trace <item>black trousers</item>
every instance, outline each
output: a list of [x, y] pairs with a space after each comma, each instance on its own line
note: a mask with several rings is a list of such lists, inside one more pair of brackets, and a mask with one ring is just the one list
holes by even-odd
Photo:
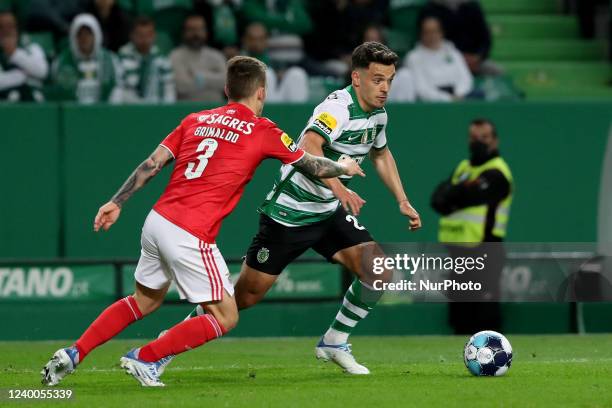
[[486, 255], [485, 268], [481, 271], [473, 271], [462, 274], [452, 274], [451, 278], [458, 282], [472, 281], [481, 283], [483, 289], [478, 292], [462, 292], [450, 291], [446, 293], [449, 300], [449, 323], [456, 334], [473, 334], [479, 331], [486, 330], [502, 331], [502, 320], [501, 307], [499, 301], [501, 294], [501, 277], [506, 258], [506, 253], [502, 242], [494, 243], [485, 243], [476, 247], [467, 247], [448, 245], [447, 248], [451, 257], [478, 257]]

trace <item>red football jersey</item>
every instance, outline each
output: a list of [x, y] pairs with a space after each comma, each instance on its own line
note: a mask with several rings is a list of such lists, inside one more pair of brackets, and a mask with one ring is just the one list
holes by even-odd
[[292, 139], [267, 118], [257, 117], [247, 106], [237, 103], [231, 103], [219, 108], [191, 114], [184, 119], [179, 126], [162, 141], [161, 145], [169, 150], [176, 160], [171, 178], [164, 192], [153, 209], [173, 223], [208, 243], [214, 243], [223, 219], [235, 208], [243, 192], [245, 186], [251, 179], [259, 163], [266, 158], [276, 158], [285, 164], [294, 163], [303, 157], [304, 151], [298, 148]]

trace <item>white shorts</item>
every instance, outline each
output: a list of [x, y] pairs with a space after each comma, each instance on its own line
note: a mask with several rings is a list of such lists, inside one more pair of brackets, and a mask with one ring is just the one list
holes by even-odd
[[222, 300], [225, 290], [233, 297], [234, 291], [227, 266], [219, 250], [215, 244], [206, 243], [190, 233], [172, 223], [152, 209], [144, 224], [141, 237], [141, 255], [134, 275], [137, 282], [150, 289], [160, 289], [174, 280], [181, 299], [186, 299], [192, 303], [199, 303]]

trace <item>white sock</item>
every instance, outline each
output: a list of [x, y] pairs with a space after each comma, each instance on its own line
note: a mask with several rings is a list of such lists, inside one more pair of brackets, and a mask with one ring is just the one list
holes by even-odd
[[348, 341], [349, 333], [342, 332], [332, 328], [329, 328], [325, 334], [323, 338], [323, 343], [331, 345], [337, 345], [345, 343]]

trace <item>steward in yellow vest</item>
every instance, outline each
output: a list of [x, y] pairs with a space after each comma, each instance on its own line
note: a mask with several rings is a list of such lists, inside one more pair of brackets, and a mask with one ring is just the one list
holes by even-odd
[[[506, 235], [514, 185], [512, 174], [508, 165], [499, 155], [497, 133], [493, 123], [484, 119], [477, 119], [472, 122], [469, 129], [469, 144], [470, 158], [460, 162], [453, 171], [450, 178], [442, 182], [433, 193], [431, 203], [433, 209], [441, 215], [438, 233], [439, 242], [445, 244], [450, 256], [456, 259], [460, 257], [486, 257], [485, 270], [461, 274], [451, 273], [451, 278], [457, 281], [474, 281], [482, 284], [482, 291], [474, 292], [449, 291], [446, 294], [449, 299], [449, 322], [456, 334], [466, 334], [488, 329], [502, 330], [501, 308], [498, 302], [501, 294], [500, 282], [505, 260], [505, 252], [502, 242]], [[478, 302], [488, 301], [486, 307]]]
[[503, 241], [506, 234], [512, 200], [513, 182], [512, 174], [508, 165], [499, 155], [497, 148], [497, 137], [494, 142], [470, 141], [470, 159], [461, 161], [452, 174], [450, 178], [439, 185], [432, 197], [432, 207], [442, 216], [439, 223], [438, 240], [442, 243], [471, 243]]

